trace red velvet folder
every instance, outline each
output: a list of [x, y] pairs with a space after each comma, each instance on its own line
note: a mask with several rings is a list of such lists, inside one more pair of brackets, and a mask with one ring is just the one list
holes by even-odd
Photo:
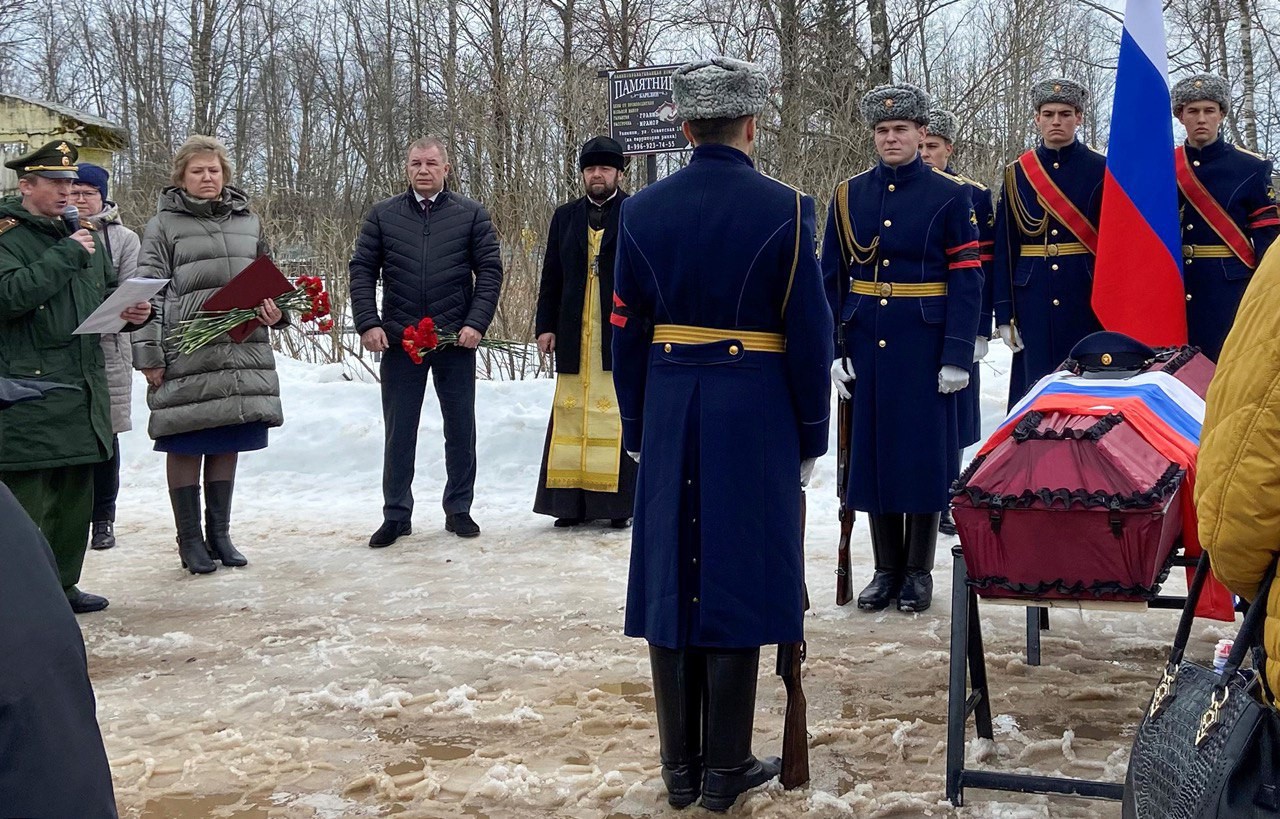
[[[268, 256], [262, 255], [234, 277], [205, 302], [202, 309], [206, 311], [220, 311], [256, 308], [264, 299], [274, 299], [295, 289], [294, 285], [285, 277]], [[247, 320], [228, 332], [232, 340], [239, 343], [249, 336], [258, 325], [255, 320]]]

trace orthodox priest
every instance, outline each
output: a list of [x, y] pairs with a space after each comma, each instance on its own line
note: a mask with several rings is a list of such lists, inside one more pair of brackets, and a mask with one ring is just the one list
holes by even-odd
[[611, 323], [614, 261], [621, 203], [628, 195], [620, 188], [627, 162], [621, 145], [609, 137], [597, 136], [585, 143], [578, 160], [586, 195], [557, 208], [549, 229], [540, 286], [535, 329], [540, 353], [554, 354], [557, 384], [533, 511], [554, 517], [556, 527], [572, 527], [591, 520], [607, 519], [614, 528], [626, 528], [632, 515], [637, 464], [623, 453], [621, 419], [612, 378]]

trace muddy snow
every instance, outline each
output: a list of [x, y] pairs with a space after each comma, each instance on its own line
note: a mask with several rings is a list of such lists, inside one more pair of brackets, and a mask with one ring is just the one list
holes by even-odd
[[[703, 809], [670, 810], [659, 776], [656, 729], [645, 645], [621, 634], [630, 534], [597, 526], [561, 531], [530, 511], [553, 386], [550, 380], [478, 384], [479, 474], [474, 514], [484, 534], [465, 542], [444, 531], [439, 503], [444, 473], [438, 405], [429, 395], [419, 444], [414, 533], [386, 550], [370, 550], [366, 539], [380, 521], [381, 420], [377, 385], [346, 378], [340, 366], [318, 367], [283, 361], [281, 367], [287, 421], [266, 451], [243, 456], [232, 533], [251, 566], [192, 577], [179, 567], [160, 456], [151, 452], [140, 380], [135, 395], [135, 431], [121, 437], [125, 461], [116, 550], [89, 554], [82, 588], [111, 597], [107, 612], [80, 617], [122, 817], [596, 817], [709, 816]], [[1112, 803], [969, 790], [963, 809], [944, 800], [951, 538], [940, 539], [934, 609], [919, 615], [869, 614], [833, 604], [836, 541], [835, 458], [821, 460], [809, 492], [807, 575], [813, 606], [806, 621], [809, 655], [806, 668], [812, 783], [787, 793], [775, 782], [740, 799], [732, 815], [767, 817], [957, 816], [976, 817], [1119, 816]], [[1023, 608], [982, 605], [996, 728], [994, 743], [967, 737], [970, 765], [1121, 781], [1133, 732], [1176, 624], [1173, 613], [1054, 612], [1039, 668], [1025, 662]], [[757, 752], [779, 753], [785, 697], [769, 648], [763, 653], [755, 727]], [[1008, 361], [1005, 348], [994, 344], [983, 387], [988, 428], [997, 421]], [[857, 588], [865, 582], [871, 562], [865, 521], [858, 521], [853, 552]], [[1193, 648], [1205, 657], [1229, 626], [1197, 625]]]

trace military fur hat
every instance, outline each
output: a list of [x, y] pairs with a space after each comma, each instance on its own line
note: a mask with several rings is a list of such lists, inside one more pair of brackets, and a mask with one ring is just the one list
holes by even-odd
[[861, 102], [861, 112], [868, 125], [873, 128], [881, 122], [893, 120], [908, 120], [924, 126], [929, 123], [929, 102], [927, 94], [916, 86], [906, 83], [879, 85], [865, 95]]
[[1042, 80], [1034, 85], [1032, 91], [1033, 108], [1038, 112], [1043, 105], [1054, 103], [1060, 103], [1070, 105], [1078, 110], [1083, 111], [1090, 92], [1081, 84], [1073, 80], [1059, 77]]
[[672, 78], [673, 97], [679, 114], [687, 120], [734, 119], [749, 115], [759, 115], [767, 105], [769, 82], [764, 70], [755, 64], [733, 58], [717, 56], [710, 59], [685, 64], [675, 71]]
[[1224, 114], [1230, 110], [1230, 87], [1224, 79], [1214, 74], [1202, 73], [1182, 79], [1174, 85], [1171, 95], [1174, 116], [1178, 116], [1185, 105], [1198, 101], [1212, 101], [1218, 103]]
[[949, 143], [954, 143], [958, 126], [957, 117], [951, 112], [937, 107], [928, 111], [928, 133], [940, 137]]

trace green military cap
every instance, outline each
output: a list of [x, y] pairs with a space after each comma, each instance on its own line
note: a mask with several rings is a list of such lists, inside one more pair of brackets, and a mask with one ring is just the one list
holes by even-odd
[[64, 140], [56, 140], [47, 143], [34, 151], [4, 163], [6, 167], [16, 172], [19, 177], [29, 174], [34, 174], [52, 179], [78, 179], [78, 150], [75, 145]]

